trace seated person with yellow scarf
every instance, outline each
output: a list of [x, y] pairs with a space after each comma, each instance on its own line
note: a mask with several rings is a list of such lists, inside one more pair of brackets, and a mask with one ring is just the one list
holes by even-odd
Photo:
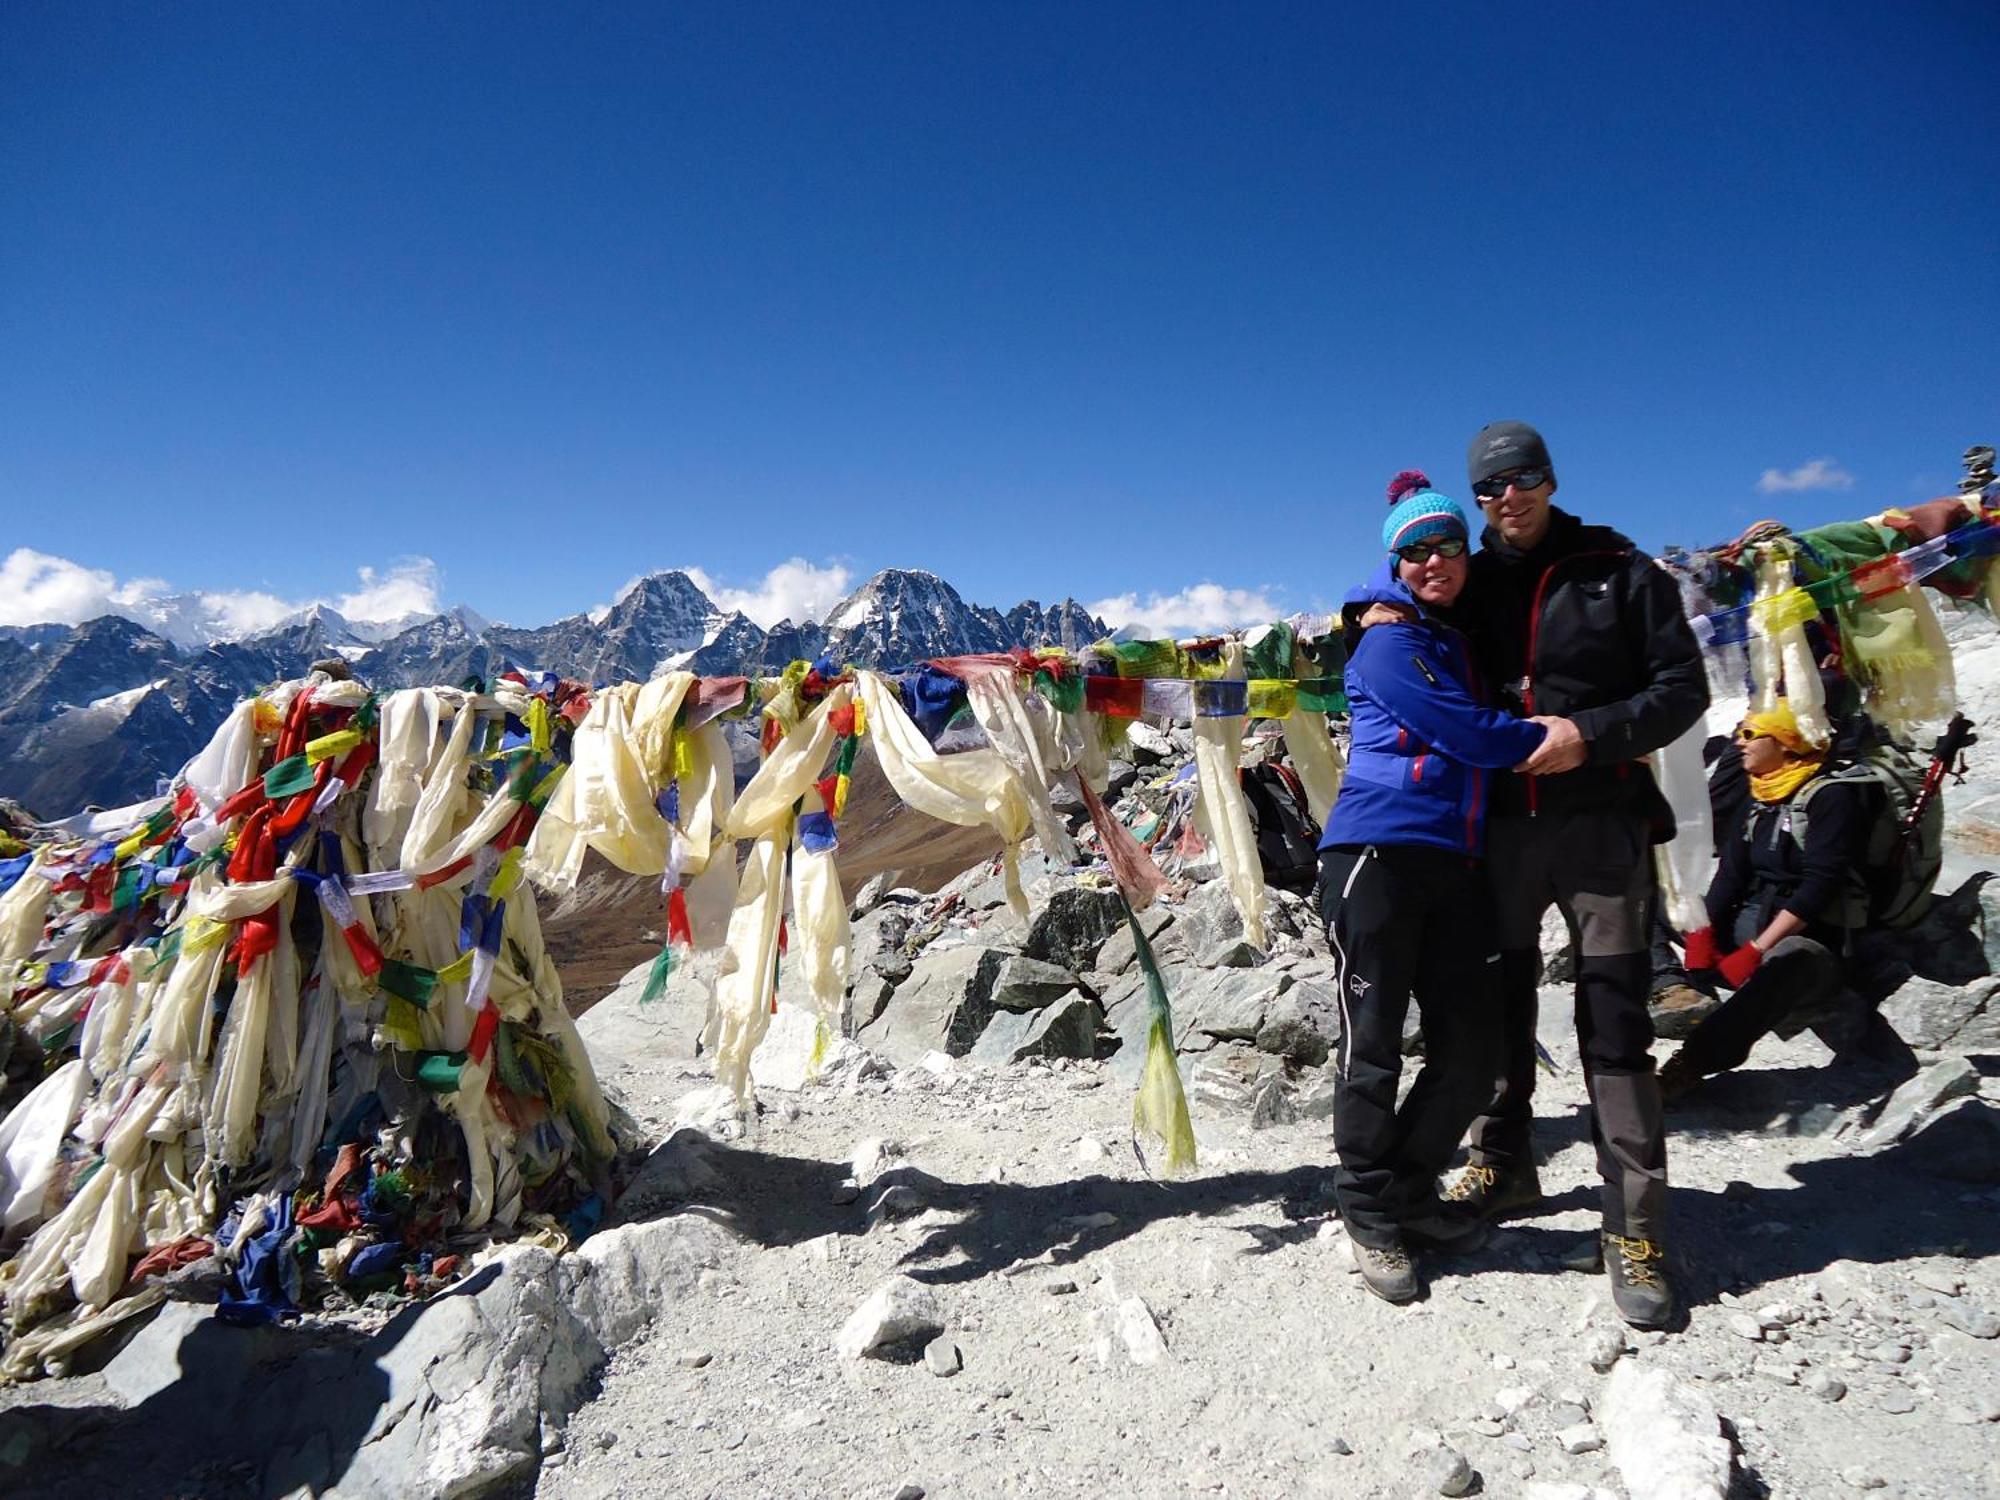
[[1884, 810], [1882, 788], [1865, 780], [1834, 778], [1831, 747], [1812, 745], [1782, 698], [1769, 712], [1749, 714], [1735, 731], [1752, 799], [1741, 832], [1727, 841], [1705, 902], [1711, 926], [1688, 935], [1686, 962], [1688, 970], [1712, 969], [1734, 993], [1694, 1029], [1659, 1074], [1664, 1097], [1682, 1096], [1704, 1078], [1740, 1066], [1758, 1039], [1775, 1031], [1787, 1037], [1808, 1026], [1841, 1056], [1860, 1054], [1900, 1064], [1910, 1050], [1846, 982], [1862, 920], [1852, 893], [1865, 887], [1870, 833]]

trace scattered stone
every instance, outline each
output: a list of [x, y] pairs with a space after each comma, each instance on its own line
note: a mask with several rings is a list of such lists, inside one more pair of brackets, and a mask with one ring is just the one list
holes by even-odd
[[1760, 1326], [1767, 1330], [1793, 1327], [1804, 1320], [1804, 1311], [1795, 1304], [1787, 1303], [1772, 1303], [1759, 1308], [1755, 1314]]
[[1820, 1400], [1830, 1403], [1837, 1403], [1847, 1395], [1847, 1385], [1837, 1377], [1824, 1370], [1814, 1370], [1804, 1381], [1805, 1388]]
[[1077, 1283], [1073, 1278], [1063, 1275], [1056, 1275], [1045, 1279], [1041, 1284], [1044, 1291], [1050, 1295], [1060, 1296], [1074, 1294], [1078, 1289]]
[[1102, 1143], [1093, 1137], [1086, 1136], [1078, 1140], [1072, 1149], [1072, 1157], [1079, 1165], [1100, 1165], [1110, 1160], [1110, 1152]]
[[1021, 951], [1028, 957], [1076, 973], [1090, 969], [1097, 954], [1107, 940], [1124, 925], [1124, 902], [1117, 892], [1070, 884], [1054, 890], [1032, 919]]
[[743, 1110], [734, 1090], [727, 1085], [715, 1085], [692, 1091], [677, 1101], [672, 1129], [692, 1128], [716, 1140], [731, 1140], [740, 1138], [744, 1132]]
[[1438, 1494], [1450, 1497], [1464, 1496], [1472, 1492], [1479, 1476], [1464, 1455], [1448, 1444], [1441, 1444], [1432, 1454], [1426, 1466], [1426, 1483]]
[[911, 1482], [905, 1482], [894, 1491], [891, 1500], [925, 1500], [927, 1492], [922, 1485]]
[[795, 1093], [805, 1089], [824, 1074], [841, 1072], [862, 1049], [855, 1042], [828, 1030], [818, 1014], [801, 1006], [780, 1002], [766, 1032], [751, 1056], [750, 1075], [756, 1087]]
[[871, 1136], [858, 1142], [851, 1156], [852, 1179], [858, 1184], [867, 1184], [893, 1159], [903, 1156], [903, 1148], [899, 1142]]
[[1493, 1405], [1502, 1415], [1510, 1417], [1534, 1403], [1538, 1395], [1532, 1388], [1525, 1386], [1508, 1386], [1496, 1392]]
[[[1269, 1003], [1254, 1042], [1260, 1051], [1280, 1055], [1297, 1064], [1316, 1067], [1324, 1064], [1340, 1037], [1340, 1014], [1337, 991], [1330, 982], [1299, 978]], [[1330, 1088], [1326, 1113], [1331, 1113]]]
[[958, 1344], [948, 1336], [940, 1336], [926, 1345], [924, 1352], [924, 1362], [933, 1375], [941, 1377], [951, 1377], [960, 1372], [963, 1367], [962, 1353]]
[[1591, 1368], [1601, 1373], [1610, 1371], [1620, 1360], [1626, 1351], [1627, 1343], [1622, 1333], [1606, 1328], [1595, 1330], [1586, 1338], [1584, 1348], [1585, 1357]]
[[935, 1294], [930, 1287], [900, 1274], [884, 1281], [857, 1307], [835, 1338], [835, 1351], [843, 1358], [851, 1360], [873, 1355], [920, 1338], [929, 1339], [945, 1331]]
[[899, 1064], [909, 1064], [933, 1049], [954, 1057], [966, 1055], [978, 1040], [996, 1011], [992, 993], [999, 974], [1014, 954], [1008, 950], [973, 943], [949, 947], [929, 946], [913, 961], [911, 975], [898, 986], [895, 997], [879, 1018], [860, 1032], [861, 1042]]
[[1730, 1314], [1726, 1320], [1726, 1326], [1729, 1332], [1741, 1338], [1755, 1342], [1762, 1342], [1765, 1338], [1765, 1328], [1757, 1318], [1749, 1314], [1738, 1312]]
[[1097, 1033], [1103, 1018], [1097, 1004], [1073, 988], [1039, 1010], [1001, 1009], [994, 1015], [970, 1053], [974, 1061], [1000, 1066], [1032, 1057], [1084, 1059], [1094, 1056]]
[[844, 1206], [854, 1204], [861, 1194], [858, 1182], [853, 1178], [843, 1178], [830, 1192], [830, 1202], [836, 1206]]
[[1989, 1340], [2000, 1336], [2000, 1317], [1989, 1311], [1975, 1307], [1957, 1298], [1939, 1298], [1937, 1304], [1937, 1312], [1940, 1322], [1974, 1339]]
[[1733, 1462], [1731, 1446], [1715, 1409], [1693, 1388], [1661, 1368], [1625, 1362], [1611, 1371], [1599, 1414], [1608, 1449], [1632, 1500], [1723, 1500], [1730, 1487]]
[[1058, 965], [1022, 955], [1007, 958], [998, 972], [992, 992], [993, 1003], [1002, 1010], [1037, 1011], [1078, 986], [1077, 974]]
[[1338, 1456], [1351, 1456], [1354, 1450], [1345, 1438], [1340, 1436], [1334, 1436], [1328, 1446], [1330, 1452]]
[[1559, 1431], [1584, 1424], [1589, 1421], [1589, 1413], [1587, 1407], [1581, 1404], [1567, 1401], [1560, 1401], [1551, 1408], [1549, 1420]]
[[1893, 1092], [1874, 1122], [1860, 1137], [1857, 1148], [1866, 1152], [1879, 1151], [1902, 1140], [1924, 1118], [1949, 1101], [1978, 1092], [1980, 1076], [1977, 1068], [1963, 1056], [1950, 1056], [1928, 1066]]
[[1093, 1310], [1089, 1319], [1091, 1346], [1099, 1365], [1110, 1363], [1117, 1348], [1122, 1347], [1134, 1365], [1149, 1366], [1164, 1358], [1168, 1350], [1153, 1311], [1142, 1297], [1133, 1294], [1105, 1308]]
[[1841, 1478], [1849, 1487], [1864, 1491], [1884, 1489], [1888, 1484], [1887, 1478], [1872, 1470], [1856, 1465], [1841, 1469]]
[[906, 1218], [921, 1212], [925, 1206], [923, 1198], [916, 1188], [906, 1183], [893, 1183], [882, 1190], [868, 1210], [868, 1219], [872, 1225], [888, 1219]]
[[1911, 1274], [1911, 1279], [1918, 1285], [1941, 1295], [1956, 1296], [1963, 1290], [1965, 1284], [1962, 1276], [1947, 1268], [1925, 1263], [1917, 1267]]
[[713, 1359], [713, 1354], [708, 1350], [688, 1349], [680, 1352], [676, 1361], [681, 1368], [690, 1369], [700, 1369], [709, 1365]]
[[1878, 1409], [1890, 1415], [1904, 1415], [1913, 1412], [1916, 1404], [1914, 1398], [1901, 1389], [1893, 1389], [1880, 1397], [1877, 1402]]
[[[1926, 978], [1911, 978], [1883, 1003], [1880, 1013], [1911, 1046], [1929, 1051], [1949, 1049], [1962, 1053], [1990, 1050], [2000, 1043], [2000, 1009], [1994, 1005], [1995, 987], [1991, 980], [1977, 980], [1963, 986], [1942, 984]], [[2000, 936], [2000, 932], [1989, 932], [1989, 942]]]
[[1567, 1454], [1578, 1455], [1599, 1451], [1604, 1445], [1604, 1439], [1600, 1430], [1593, 1424], [1586, 1422], [1561, 1428], [1557, 1433], [1557, 1440]]

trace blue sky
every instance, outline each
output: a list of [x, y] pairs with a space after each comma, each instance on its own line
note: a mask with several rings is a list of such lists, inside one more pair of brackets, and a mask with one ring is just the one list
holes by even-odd
[[[1171, 596], [1210, 582], [1218, 596], [1162, 604], [1159, 617], [1332, 600], [1373, 561], [1386, 479], [1412, 463], [1462, 495], [1464, 442], [1483, 420], [1520, 416], [1545, 428], [1569, 504], [1652, 545], [1717, 541], [1766, 513], [1806, 526], [1946, 491], [1966, 443], [2000, 438], [1998, 253], [2000, 15], [1991, 4], [1615, 6], [110, 6], [43, 2], [0, 11], [0, 543], [15, 614], [156, 580], [233, 597], [369, 601], [386, 585], [528, 624], [604, 602], [635, 572], [686, 564], [764, 608], [811, 599], [884, 565], [932, 568], [978, 602]], [[1766, 471], [1826, 484], [1761, 494]]]

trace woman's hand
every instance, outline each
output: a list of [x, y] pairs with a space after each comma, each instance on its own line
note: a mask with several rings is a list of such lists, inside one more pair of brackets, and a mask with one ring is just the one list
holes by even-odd
[[1407, 607], [1378, 602], [1371, 605], [1358, 619], [1358, 624], [1363, 630], [1377, 626], [1398, 623], [1416, 623], [1416, 612]]

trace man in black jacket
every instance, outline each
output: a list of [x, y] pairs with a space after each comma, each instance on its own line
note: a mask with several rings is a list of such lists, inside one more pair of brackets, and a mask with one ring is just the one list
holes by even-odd
[[1575, 1016], [1603, 1188], [1603, 1239], [1615, 1303], [1628, 1323], [1656, 1327], [1670, 1320], [1675, 1306], [1662, 1269], [1667, 1170], [1661, 1100], [1650, 1054], [1648, 922], [1656, 894], [1652, 845], [1674, 825], [1642, 756], [1671, 742], [1701, 717], [1709, 700], [1705, 671], [1673, 581], [1623, 535], [1552, 507], [1557, 478], [1542, 435], [1523, 423], [1502, 421], [1483, 428], [1470, 445], [1467, 473], [1489, 522], [1458, 612], [1489, 682], [1519, 713], [1549, 722], [1550, 734], [1519, 774], [1497, 778], [1489, 821], [1488, 864], [1498, 897], [1505, 1001], [1503, 1053], [1495, 1098], [1471, 1132], [1472, 1161], [1447, 1194], [1490, 1217], [1541, 1198], [1531, 1143], [1540, 922], [1551, 903], [1562, 912], [1577, 947]]

